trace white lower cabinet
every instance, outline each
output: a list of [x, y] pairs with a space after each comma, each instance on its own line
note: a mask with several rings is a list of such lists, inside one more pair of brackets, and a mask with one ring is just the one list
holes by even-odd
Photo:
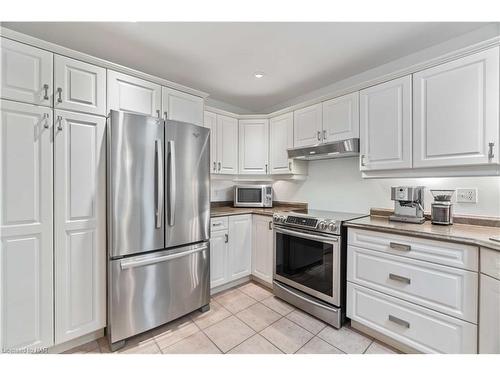
[[428, 353], [477, 353], [478, 319], [478, 248], [471, 246], [354, 228], [349, 228], [348, 239], [347, 278], [347, 316], [356, 323], [401, 344], [404, 350]]
[[106, 223], [105, 212], [106, 202], [105, 147], [104, 136], [106, 122], [105, 118], [64, 111], [55, 111], [55, 161], [54, 165], [55, 221], [54, 233], [55, 237], [54, 255], [55, 259], [55, 343], [59, 344], [105, 327], [106, 323], [106, 290], [105, 273], [106, 269], [105, 238]]
[[210, 255], [211, 289], [245, 277], [250, 275], [251, 271], [252, 241], [252, 214], [238, 215], [223, 217], [211, 218], [211, 224]]
[[481, 248], [480, 291], [479, 314], [479, 353], [500, 354], [500, 251], [491, 250], [485, 248]]
[[268, 217], [259, 215], [253, 215], [252, 252], [252, 275], [256, 276], [259, 279], [269, 284], [272, 284], [273, 268], [273, 240], [272, 217]]
[[0, 218], [0, 349], [5, 350], [45, 348], [52, 346], [54, 341], [53, 282], [53, 171], [52, 110], [48, 108], [1, 100], [0, 143], [0, 204], [2, 211]]

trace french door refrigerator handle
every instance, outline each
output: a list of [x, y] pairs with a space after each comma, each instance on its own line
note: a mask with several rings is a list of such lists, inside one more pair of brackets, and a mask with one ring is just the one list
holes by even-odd
[[175, 212], [176, 190], [176, 175], [175, 166], [176, 162], [175, 157], [175, 142], [171, 139], [168, 143], [168, 157], [167, 161], [168, 171], [168, 223], [169, 226], [174, 226], [175, 222]]
[[162, 145], [161, 140], [155, 140], [155, 145], [156, 167], [157, 167], [156, 176], [157, 201], [155, 227], [157, 228], [161, 228], [162, 224], [163, 209], [164, 189], [163, 163], [163, 158]]

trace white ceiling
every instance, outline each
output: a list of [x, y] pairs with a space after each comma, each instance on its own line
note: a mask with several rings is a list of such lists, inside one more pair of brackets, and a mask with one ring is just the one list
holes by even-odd
[[[244, 108], [257, 113], [290, 99], [377, 66], [439, 43], [483, 26], [484, 23], [269, 23], [147, 23], [105, 22], [101, 23], [65, 22], [44, 22], [15, 23], [3, 22], [3, 26], [73, 49], [207, 92], [211, 98]], [[256, 71], [263, 71], [266, 77], [258, 80], [253, 76]]]

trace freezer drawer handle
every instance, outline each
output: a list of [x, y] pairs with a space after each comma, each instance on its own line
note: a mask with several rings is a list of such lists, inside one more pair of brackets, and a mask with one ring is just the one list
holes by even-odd
[[143, 259], [137, 260], [122, 260], [120, 264], [122, 270], [124, 270], [138, 267], [150, 265], [162, 262], [168, 261], [179, 258], [194, 254], [205, 250], [209, 247], [206, 245], [204, 245], [188, 251], [186, 251], [154, 258]]
[[156, 174], [156, 187], [157, 191], [156, 214], [155, 228], [161, 228], [162, 224], [163, 208], [163, 198], [164, 200], [163, 194], [164, 188], [163, 183], [164, 179], [163, 174], [163, 156], [161, 140], [155, 140], [155, 147], [156, 165], [157, 169]]
[[176, 172], [175, 167], [176, 163], [175, 158], [175, 142], [171, 139], [168, 143], [169, 150], [168, 151], [168, 205], [168, 226], [175, 226], [175, 213], [176, 191]]
[[410, 323], [402, 319], [396, 317], [392, 315], [389, 315], [388, 317], [389, 321], [393, 322], [397, 324], [406, 328], [410, 328]]
[[391, 273], [389, 273], [389, 279], [397, 281], [404, 283], [409, 284], [411, 283], [411, 279], [406, 277], [401, 276]]

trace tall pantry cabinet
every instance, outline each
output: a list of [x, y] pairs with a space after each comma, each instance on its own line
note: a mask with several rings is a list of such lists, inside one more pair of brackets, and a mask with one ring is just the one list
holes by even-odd
[[4, 350], [11, 350], [47, 348], [101, 329], [105, 326], [105, 130], [106, 70], [95, 66], [2, 38], [1, 42], [1, 63], [0, 184], [1, 211], [0, 216], [0, 347]]

